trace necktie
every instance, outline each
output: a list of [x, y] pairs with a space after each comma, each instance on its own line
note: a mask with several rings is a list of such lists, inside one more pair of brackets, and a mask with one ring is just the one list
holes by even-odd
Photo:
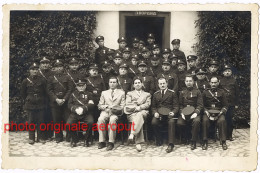
[[161, 94], [163, 99], [164, 94], [164, 90], [163, 89]]
[[114, 89], [113, 91], [112, 89], [111, 94], [112, 100], [114, 96]]

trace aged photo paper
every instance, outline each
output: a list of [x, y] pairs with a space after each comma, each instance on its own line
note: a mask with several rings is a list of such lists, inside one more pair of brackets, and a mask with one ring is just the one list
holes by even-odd
[[[3, 6], [3, 53], [2, 132], [2, 169], [83, 169], [94, 170], [99, 169], [122, 170], [171, 170], [194, 171], [198, 170], [225, 171], [254, 171], [257, 167], [258, 160], [257, 146], [258, 140], [257, 129], [258, 119], [257, 106], [258, 89], [257, 85], [258, 75], [258, 34], [259, 8], [257, 4], [245, 4], [232, 3], [228, 4], [133, 4], [129, 5], [123, 4], [108, 5], [80, 4], [41, 4], [37, 5], [19, 4], [9, 4]], [[25, 84], [21, 81], [27, 82], [27, 93], [40, 102], [41, 83], [34, 84], [28, 76], [32, 69], [38, 68], [37, 63], [43, 63], [45, 58], [51, 60], [54, 67], [59, 67], [64, 64], [65, 69], [70, 68], [71, 58], [75, 57], [80, 63], [81, 72], [89, 76], [85, 82], [79, 80], [73, 83], [77, 85], [89, 83], [90, 87], [95, 85], [95, 80], [91, 81], [91, 69], [97, 69], [104, 66], [100, 59], [96, 59], [100, 39], [109, 49], [100, 52], [106, 55], [111, 49], [120, 52], [119, 44], [126, 38], [125, 42], [133, 51], [135, 47], [134, 43], [143, 40], [143, 45], [147, 42], [147, 36], [154, 39], [158, 46], [150, 49], [153, 59], [162, 58], [165, 52], [174, 55], [172, 46], [176, 43], [180, 45], [180, 50], [184, 52], [184, 64], [194, 58], [198, 68], [204, 68], [208, 70], [209, 66], [202, 65], [209, 63], [213, 57], [220, 60], [221, 67], [219, 75], [223, 75], [223, 69], [233, 69], [224, 63], [228, 63], [235, 67], [236, 84], [239, 88], [237, 95], [240, 99], [235, 107], [233, 136], [222, 141], [225, 130], [221, 131], [220, 125], [213, 133], [215, 137], [208, 139], [208, 149], [202, 148], [204, 138], [202, 130], [207, 126], [203, 126], [203, 119], [198, 119], [201, 130], [197, 140], [197, 147], [191, 139], [189, 144], [183, 143], [183, 136], [179, 135], [177, 116], [172, 121], [176, 124], [176, 135], [173, 148], [172, 149], [167, 134], [161, 133], [164, 140], [161, 144], [154, 134], [154, 122], [152, 118], [156, 119], [157, 114], [153, 112], [154, 101], [156, 97], [156, 91], [161, 89], [154, 77], [154, 83], [148, 87], [154, 87], [153, 92], [147, 91], [147, 98], [152, 99], [152, 105], [148, 100], [147, 114], [151, 114], [150, 125], [141, 128], [144, 133], [145, 142], [142, 142], [140, 146], [133, 144], [128, 145], [130, 132], [122, 133], [115, 132], [116, 140], [111, 142], [110, 137], [114, 135], [109, 133], [109, 142], [107, 148], [99, 149], [101, 140], [100, 132], [90, 132], [93, 141], [73, 143], [73, 138], [65, 139], [66, 130], [62, 131], [65, 136], [57, 140], [54, 136], [43, 142], [39, 138], [39, 133], [32, 139], [22, 125], [28, 121], [25, 113], [34, 112], [34, 116], [40, 115], [41, 104], [37, 108], [37, 103], [27, 106], [28, 111], [24, 111], [28, 97], [24, 101], [20, 93]], [[99, 114], [94, 121], [100, 121], [100, 111], [104, 113], [109, 106], [105, 105], [106, 99], [106, 91], [93, 89], [92, 94], [100, 93], [99, 97], [93, 97], [94, 103]], [[45, 91], [49, 94], [52, 82], [61, 87], [67, 82], [61, 83], [54, 77], [51, 83], [48, 78]], [[86, 110], [72, 107], [65, 107], [64, 110], [73, 111], [80, 115]], [[129, 95], [123, 95], [119, 90], [115, 97], [125, 99], [127, 104]], [[67, 104], [66, 100], [58, 97], [63, 92], [58, 92], [54, 100]], [[163, 109], [158, 116], [167, 111], [166, 115], [177, 114], [178, 110], [174, 113], [167, 109]], [[119, 117], [122, 113], [115, 106], [110, 109]], [[149, 62], [140, 61], [137, 70], [142, 66], [149, 66]], [[128, 65], [120, 64], [119, 71], [124, 68], [128, 69]], [[176, 98], [180, 93], [169, 87], [170, 92], [176, 92]], [[192, 76], [197, 72], [188, 66]], [[69, 98], [83, 105], [76, 97]], [[56, 114], [54, 107], [50, 106], [51, 113]], [[16, 129], [11, 129], [12, 123], [17, 123]], [[198, 91], [197, 95], [189, 94], [191, 98], [203, 93]], [[152, 52], [157, 48], [161, 49], [161, 53]], [[215, 92], [214, 98], [218, 99], [220, 93]], [[137, 51], [138, 57], [142, 56], [142, 51]], [[209, 103], [204, 98], [204, 108]], [[137, 106], [136, 110], [140, 110], [143, 106]], [[165, 61], [161, 64], [172, 65]], [[179, 83], [182, 78], [186, 80], [185, 76], [179, 78]], [[127, 79], [120, 84], [127, 84]], [[129, 103], [129, 110], [134, 106]], [[204, 111], [198, 112], [203, 117]], [[120, 56], [115, 53], [114, 59]], [[149, 80], [144, 76], [143, 81]], [[114, 98], [113, 92], [109, 97]], [[96, 64], [89, 64], [95, 60]], [[155, 37], [148, 34], [152, 32]], [[65, 60], [59, 63], [59, 59]], [[105, 76], [102, 80], [108, 80]], [[121, 81], [117, 77], [115, 81]], [[35, 106], [32, 112], [31, 106]], [[224, 112], [228, 109], [224, 107]], [[218, 113], [222, 114], [222, 109]], [[131, 52], [132, 56], [136, 53]], [[68, 79], [72, 78], [69, 74]]]

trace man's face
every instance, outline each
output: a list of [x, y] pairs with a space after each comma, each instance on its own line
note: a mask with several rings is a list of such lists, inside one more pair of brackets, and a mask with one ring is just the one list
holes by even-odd
[[108, 55], [108, 58], [110, 61], [114, 59], [113, 56], [114, 55]]
[[104, 40], [100, 40], [97, 44], [100, 46], [98, 47], [104, 47]]
[[76, 70], [80, 67], [79, 66], [78, 64], [73, 64], [69, 65], [69, 67], [70, 69], [75, 71]]
[[130, 52], [124, 52], [123, 54], [123, 58], [126, 59], [128, 59], [130, 56], [131, 55]]
[[41, 63], [39, 67], [40, 69], [45, 70], [49, 69], [50, 68], [50, 64], [48, 63]]
[[146, 52], [142, 52], [142, 56], [147, 59], [148, 57], [149, 59], [150, 53], [149, 51], [148, 51]]
[[232, 70], [230, 69], [226, 69], [225, 71], [224, 69], [223, 75], [226, 77], [228, 77], [232, 75]]
[[133, 59], [131, 61], [132, 65], [136, 66], [138, 62], [135, 58], [131, 58]]
[[111, 70], [111, 66], [106, 66], [108, 67], [104, 67], [102, 68], [105, 73], [109, 73]]
[[153, 54], [157, 55], [160, 54], [160, 49], [158, 48], [156, 48], [152, 50]]
[[123, 41], [119, 43], [119, 47], [123, 49], [125, 48], [127, 44], [125, 44], [127, 43]]
[[177, 59], [172, 59], [171, 63], [173, 67], [174, 66], [177, 64]]
[[109, 88], [112, 89], [116, 89], [118, 84], [117, 81], [117, 79], [109, 79]]
[[134, 42], [133, 45], [134, 48], [139, 48], [139, 43], [138, 42]]
[[181, 71], [185, 71], [186, 66], [183, 64], [179, 64], [177, 68], [178, 68], [178, 71], [183, 72]]
[[162, 79], [158, 80], [158, 85], [161, 91], [162, 90], [163, 90], [167, 88], [168, 84], [166, 80], [167, 79]]
[[96, 69], [91, 69], [89, 70], [90, 76], [97, 76], [98, 74], [98, 70]]
[[147, 68], [146, 66], [140, 66], [139, 65], [138, 70], [142, 73], [146, 72]]
[[148, 44], [154, 44], [155, 40], [156, 39], [150, 38], [147, 39]]
[[76, 87], [79, 92], [82, 92], [86, 90], [86, 84], [82, 85], [81, 83], [81, 85], [77, 85]]
[[55, 67], [55, 71], [58, 73], [62, 73], [64, 69], [63, 66], [57, 66], [59, 67]]
[[185, 79], [185, 83], [188, 88], [193, 87], [194, 81], [192, 77], [186, 77]]
[[157, 61], [151, 60], [152, 67], [153, 66], [158, 66], [160, 61], [158, 59]]
[[122, 75], [126, 75], [127, 73], [127, 69], [125, 68], [119, 68], [119, 74]]
[[174, 50], [178, 50], [180, 48], [180, 44], [172, 44]]
[[144, 46], [144, 44], [140, 44], [139, 42], [139, 49], [142, 50]]
[[219, 82], [218, 79], [213, 77], [212, 79], [211, 77], [210, 84], [211, 88], [213, 88], [213, 89], [218, 87], [219, 86]]
[[169, 64], [163, 64], [162, 66], [162, 70], [165, 71], [169, 71], [171, 67]]
[[142, 88], [142, 82], [138, 79], [137, 78], [134, 82], [134, 83], [133, 87], [137, 90], [141, 90]]
[[115, 58], [114, 61], [116, 65], [120, 65], [122, 63], [122, 59], [120, 58]]
[[189, 59], [188, 64], [190, 68], [195, 67], [196, 67], [196, 60], [190, 60]]
[[218, 68], [218, 66], [216, 65], [211, 65], [209, 66], [209, 70], [212, 74], [213, 73], [217, 72]]
[[205, 79], [206, 75], [204, 74], [198, 74], [195, 76], [199, 79], [197, 80], [201, 80]]
[[38, 69], [30, 69], [29, 72], [31, 76], [33, 76], [37, 75], [38, 71]]

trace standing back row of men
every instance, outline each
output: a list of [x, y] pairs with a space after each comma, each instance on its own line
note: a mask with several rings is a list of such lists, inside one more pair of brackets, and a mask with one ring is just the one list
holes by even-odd
[[[202, 117], [203, 137], [203, 149], [207, 149], [207, 141], [209, 125], [209, 120], [216, 120], [219, 128], [220, 138], [223, 149], [227, 149], [226, 142], [226, 138], [232, 140], [232, 132], [233, 128], [232, 117], [233, 113], [238, 101], [237, 96], [238, 91], [235, 78], [232, 77], [232, 71], [230, 65], [225, 65], [223, 71], [223, 78], [218, 73], [219, 62], [213, 59], [209, 65], [209, 73], [201, 69], [196, 69], [196, 61], [197, 57], [193, 55], [188, 55], [187, 60], [190, 70], [186, 70], [187, 65], [184, 53], [178, 50], [180, 46], [180, 40], [176, 39], [172, 41], [174, 50], [164, 49], [161, 56], [159, 46], [154, 43], [154, 36], [149, 33], [147, 47], [139, 48], [141, 42], [135, 37], [132, 51], [126, 46], [126, 42], [124, 37], [118, 39], [119, 49], [115, 51], [104, 47], [104, 37], [99, 36], [95, 39], [99, 47], [96, 51], [95, 58], [96, 64], [91, 64], [88, 70], [89, 74], [83, 74], [78, 71], [79, 63], [76, 58], [72, 58], [69, 64], [69, 70], [65, 70], [62, 60], [55, 60], [53, 67], [54, 71], [50, 70], [50, 60], [44, 57], [40, 62], [40, 67], [34, 63], [30, 68], [30, 76], [23, 80], [21, 89], [23, 98], [25, 101], [25, 108], [29, 117], [29, 123], [33, 123], [50, 122], [50, 114], [54, 123], [61, 123], [65, 122], [72, 123], [82, 119], [90, 128], [94, 122], [105, 123], [108, 121], [112, 124], [117, 122], [120, 111], [115, 110], [116, 105], [122, 108], [127, 115], [128, 121], [136, 123], [136, 131], [131, 131], [129, 138], [130, 142], [135, 138], [137, 151], [142, 151], [140, 143], [143, 142], [143, 124], [149, 113], [152, 117], [151, 122], [156, 140], [156, 145], [161, 145], [161, 136], [159, 132], [162, 124], [168, 123], [169, 144], [166, 151], [169, 152], [173, 151], [175, 136], [175, 119], [178, 119], [177, 124], [180, 128], [184, 128], [187, 123], [191, 123], [192, 128], [191, 149], [195, 149], [197, 137], [200, 130], [200, 123]], [[108, 130], [109, 140], [107, 147], [108, 150], [114, 149], [115, 131]], [[99, 131], [99, 148], [105, 147], [106, 131]], [[52, 131], [44, 135], [39, 129], [39, 140], [42, 141], [52, 135]], [[68, 139], [71, 140], [71, 145], [76, 146], [76, 133], [72, 132]], [[63, 139], [62, 131], [54, 135], [57, 142], [61, 142]], [[35, 140], [34, 132], [29, 132], [29, 143], [33, 144]], [[85, 145], [88, 146], [88, 143], [90, 131], [87, 131], [85, 138]], [[217, 86], [221, 84], [221, 89]]]

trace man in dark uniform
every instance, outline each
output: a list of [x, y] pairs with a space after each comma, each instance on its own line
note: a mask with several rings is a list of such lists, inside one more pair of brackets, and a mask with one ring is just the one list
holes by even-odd
[[108, 48], [104, 46], [104, 38], [103, 36], [99, 36], [97, 37], [96, 37], [95, 41], [98, 45], [99, 46], [95, 51], [95, 58], [94, 62], [98, 64], [99, 64], [105, 61], [106, 59], [107, 61], [107, 53], [109, 49]]
[[108, 85], [109, 81], [109, 78], [113, 76], [117, 76], [117, 75], [112, 68], [110, 63], [106, 61], [105, 61], [102, 66], [102, 69], [101, 76], [104, 80], [104, 82], [107, 90], [109, 87], [109, 83]]
[[214, 76], [219, 78], [220, 80], [221, 78], [221, 76], [219, 74], [219, 62], [216, 60], [210, 60], [208, 70], [207, 76], [206, 76], [208, 81], [210, 81], [210, 79]]
[[209, 88], [210, 86], [208, 80], [206, 78], [206, 72], [201, 68], [196, 72], [196, 76], [197, 80], [195, 81], [195, 85], [197, 89], [199, 89], [201, 93], [205, 92], [203, 91]]
[[[42, 60], [40, 60], [39, 72], [39, 76], [43, 78], [46, 82], [46, 86], [47, 85], [47, 81], [48, 79], [52, 74], [50, 63], [50, 60], [45, 57], [44, 56]], [[51, 110], [50, 105], [50, 101], [48, 97], [47, 97], [45, 105], [46, 105], [45, 111], [44, 114], [44, 122], [46, 123], [50, 123], [52, 120]], [[51, 139], [53, 136], [53, 130], [49, 129], [48, 129], [44, 132], [44, 138], [47, 139], [51, 140]]]
[[78, 69], [79, 69], [79, 64], [78, 59], [77, 61], [75, 57], [74, 57], [70, 60], [69, 65], [69, 69], [70, 70], [66, 71], [66, 73], [73, 84], [74, 87], [76, 87], [76, 81], [80, 80], [78, 79], [83, 79], [85, 76], [81, 73], [80, 72]]
[[157, 75], [157, 79], [162, 78], [160, 77], [166, 78], [168, 84], [168, 88], [173, 90], [177, 92], [178, 90], [178, 78], [176, 74], [175, 73], [171, 73], [171, 69], [170, 71], [171, 65], [169, 61], [163, 61], [162, 64], [162, 72]]
[[113, 49], [109, 49], [107, 53], [108, 61], [110, 64], [114, 63], [114, 58], [115, 50]]
[[[219, 84], [219, 79], [216, 77], [212, 77], [210, 80], [210, 84], [211, 88], [203, 92], [204, 108], [204, 112], [202, 124], [203, 130], [203, 143], [202, 148], [203, 150], [207, 150], [208, 146], [208, 138], [210, 123], [210, 121], [216, 121], [216, 124], [219, 130], [219, 138], [222, 145], [223, 150], [227, 150], [226, 139], [226, 125], [225, 114], [227, 110], [228, 105], [225, 92], [223, 89], [218, 88]], [[216, 110], [220, 112], [215, 117], [210, 114], [211, 109], [212, 110]]]
[[161, 73], [162, 71], [161, 63], [160, 58], [158, 55], [153, 55], [151, 58], [151, 66], [149, 68], [152, 75], [157, 81], [157, 75]]
[[144, 46], [145, 48], [145, 42], [142, 40], [140, 40], [139, 43], [139, 51], [141, 54], [141, 50], [143, 49]]
[[155, 43], [155, 37], [153, 33], [149, 33], [147, 39], [147, 48], [151, 51], [153, 46]]
[[[191, 131], [192, 135], [191, 142], [191, 150], [194, 150], [196, 147], [196, 142], [200, 129], [200, 113], [203, 108], [203, 102], [202, 95], [200, 91], [194, 87], [194, 79], [192, 75], [188, 74], [187, 76], [186, 74], [185, 81], [186, 87], [184, 90], [180, 92], [179, 98], [180, 112], [181, 116], [179, 116], [177, 123], [180, 129], [180, 132], [187, 132], [187, 127], [190, 126], [192, 127]], [[182, 111], [185, 107], [189, 107], [191, 106], [195, 108], [195, 109], [191, 116], [192, 117], [186, 117], [182, 112]], [[186, 138], [189, 136], [185, 135], [186, 139], [190, 140]]]
[[180, 59], [178, 59], [177, 63], [178, 73], [177, 71], [178, 83], [178, 90], [181, 91], [185, 89], [186, 88], [185, 81], [185, 77], [187, 73], [186, 69], [186, 65], [185, 61], [184, 61]]
[[171, 63], [171, 72], [177, 74], [178, 70], [177, 64], [178, 60], [178, 57], [174, 54], [170, 54], [168, 58]]
[[133, 37], [132, 46], [133, 47], [131, 53], [134, 54], [139, 54], [140, 52], [139, 45], [139, 41], [140, 41], [136, 36], [134, 39]]
[[[48, 94], [50, 98], [50, 102], [53, 119], [55, 125], [58, 124], [62, 125], [67, 119], [67, 110], [68, 110], [67, 106], [67, 102], [72, 91], [73, 85], [70, 80], [68, 76], [64, 73], [64, 69], [63, 64], [60, 60], [56, 60], [54, 64], [55, 72], [54, 74], [49, 77], [47, 85], [48, 93]], [[57, 143], [62, 142], [63, 140], [63, 133], [60, 128], [58, 132], [59, 133], [55, 133], [55, 139]]]
[[180, 46], [180, 39], [174, 39], [174, 41], [173, 39], [171, 43], [173, 47], [172, 53], [174, 54], [180, 59], [185, 62], [186, 62], [186, 57], [183, 51], [179, 50]]
[[120, 37], [120, 39], [119, 37], [117, 41], [119, 45], [119, 49], [116, 50], [116, 53], [121, 53], [122, 54], [124, 49], [126, 48], [127, 44], [126, 38], [124, 37]]
[[[159, 80], [158, 78], [158, 83], [160, 90], [159, 90], [153, 94], [152, 102], [152, 106], [151, 106], [153, 118], [152, 120], [152, 124], [155, 135], [157, 147], [162, 145], [162, 140], [160, 130], [164, 125], [168, 124], [168, 146], [166, 150], [167, 154], [168, 153], [172, 151], [174, 147], [175, 137], [175, 122], [174, 117], [176, 117], [178, 112], [179, 108], [177, 93], [174, 91], [167, 88], [168, 84], [167, 85], [167, 80], [164, 78], [160, 78]], [[167, 115], [160, 115], [159, 113], [159, 109], [161, 108], [165, 108], [169, 109], [168, 117]], [[160, 116], [162, 116], [167, 116], [164, 118]]]
[[129, 47], [127, 47], [122, 51], [123, 53], [123, 63], [127, 63], [125, 64], [129, 65], [131, 64], [131, 51]]
[[141, 52], [142, 56], [140, 59], [144, 61], [147, 65], [148, 63], [148, 67], [150, 62], [151, 57], [151, 53], [147, 47], [144, 47]]
[[[40, 128], [41, 123], [44, 123], [44, 111], [46, 107], [46, 80], [39, 76], [38, 73], [39, 66], [35, 63], [34, 63], [30, 66], [29, 73], [30, 71], [30, 76], [23, 80], [21, 86], [21, 95], [24, 102], [24, 106], [23, 107], [26, 112], [28, 116], [28, 121], [29, 125], [32, 124], [37, 128], [37, 137], [40, 143], [45, 143], [44, 139], [43, 132]], [[32, 144], [31, 145], [35, 143], [35, 130], [33, 131], [29, 130], [29, 144]]]
[[147, 65], [144, 61], [140, 61], [140, 62], [138, 65], [139, 74], [138, 72], [137, 76], [132, 80], [136, 80], [134, 79], [139, 78], [143, 81], [144, 89], [145, 92], [149, 92], [152, 95], [155, 91], [155, 84], [154, 77], [147, 73]]
[[153, 55], [157, 55], [161, 56], [161, 50], [158, 44], [154, 44], [152, 47], [152, 53]]
[[[86, 130], [85, 138], [84, 142], [84, 146], [88, 147], [89, 145], [88, 140], [92, 130], [92, 124], [94, 123], [94, 119], [92, 114], [92, 110], [94, 107], [93, 97], [91, 93], [86, 90], [86, 82], [83, 78], [83, 80], [80, 79], [76, 81], [76, 88], [72, 94], [71, 95], [68, 102], [68, 108], [69, 108], [71, 112], [66, 124], [70, 124], [70, 128], [72, 128], [73, 124], [77, 124], [82, 121], [83, 123], [87, 125], [86, 129], [82, 129], [82, 127], [76, 127], [81, 129], [82, 130]], [[78, 140], [77, 137], [77, 131], [70, 129], [69, 134], [70, 132], [71, 140], [71, 147], [75, 147]]]
[[125, 63], [124, 63], [120, 65], [119, 70], [119, 75], [117, 76], [118, 82], [118, 89], [123, 89], [125, 92], [126, 93], [131, 90], [132, 80], [129, 76], [128, 73], [128, 65]]
[[119, 74], [119, 72], [118, 72], [120, 64], [123, 62], [122, 55], [121, 53], [116, 53], [114, 56], [114, 63], [112, 65], [112, 69], [116, 72], [114, 73]]
[[232, 136], [233, 130], [233, 120], [232, 120], [235, 109], [239, 108], [238, 107], [239, 99], [239, 94], [238, 85], [235, 78], [232, 75], [232, 69], [230, 65], [225, 65], [223, 71], [223, 76], [220, 81], [220, 85], [222, 89], [226, 92], [227, 100], [227, 101], [229, 105], [228, 110], [226, 114], [227, 130], [227, 139], [231, 140], [232, 141], [234, 140]]
[[163, 49], [162, 53], [163, 61], [166, 61], [164, 60], [168, 61], [169, 59], [169, 58], [171, 51], [169, 48], [164, 48], [166, 49]]
[[195, 77], [197, 69], [196, 64], [197, 56], [193, 55], [189, 55], [188, 57], [187, 55], [187, 60], [189, 68], [189, 70], [187, 70], [187, 74], [188, 73], [194, 76]]
[[137, 75], [139, 71], [138, 70], [138, 66], [139, 56], [136, 54], [132, 54], [131, 57], [131, 62], [129, 66], [129, 75], [132, 79]]

